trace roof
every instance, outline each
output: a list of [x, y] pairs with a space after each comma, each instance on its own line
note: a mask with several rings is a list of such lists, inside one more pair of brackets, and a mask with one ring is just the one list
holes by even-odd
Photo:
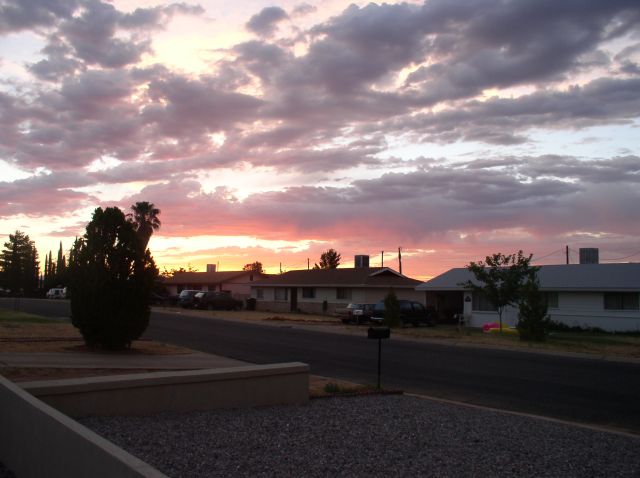
[[328, 287], [332, 286], [353, 287], [382, 287], [415, 288], [421, 282], [400, 274], [392, 269], [384, 267], [373, 267], [371, 268], [348, 268], [324, 269], [296, 270], [273, 276], [266, 279], [252, 282], [252, 286], [277, 286], [300, 287]]
[[[574, 291], [640, 291], [640, 263], [612, 263], [610, 264], [587, 264], [547, 265], [539, 266], [538, 278], [541, 290]], [[433, 291], [444, 291], [465, 290], [459, 284], [471, 280], [478, 285], [472, 273], [465, 268], [454, 268], [418, 286], [416, 290]]]
[[241, 276], [253, 274], [255, 278], [260, 278], [265, 277], [265, 274], [254, 272], [256, 271], [218, 271], [216, 272], [177, 272], [171, 277], [165, 279], [164, 283], [168, 285], [189, 284], [218, 284], [230, 281]]

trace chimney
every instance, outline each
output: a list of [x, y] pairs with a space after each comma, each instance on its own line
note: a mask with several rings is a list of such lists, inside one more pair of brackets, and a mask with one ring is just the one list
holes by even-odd
[[369, 268], [369, 255], [355, 255], [355, 259], [354, 264], [355, 268]]
[[207, 264], [206, 267], [206, 272], [210, 273], [211, 272], [216, 272], [216, 264]]
[[599, 264], [599, 248], [579, 248], [579, 264]]

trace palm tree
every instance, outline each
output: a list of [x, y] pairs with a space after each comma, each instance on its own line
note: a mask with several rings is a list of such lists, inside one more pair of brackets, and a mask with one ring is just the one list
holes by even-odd
[[146, 250], [150, 238], [154, 231], [159, 229], [161, 225], [161, 221], [157, 218], [161, 211], [152, 203], [145, 201], [141, 202], [138, 202], [130, 207], [133, 213], [128, 215], [130, 220], [134, 225], [144, 250]]

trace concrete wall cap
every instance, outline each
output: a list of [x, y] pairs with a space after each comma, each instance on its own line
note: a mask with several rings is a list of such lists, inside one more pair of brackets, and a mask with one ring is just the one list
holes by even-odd
[[20, 383], [21, 388], [30, 393], [40, 396], [115, 389], [158, 386], [168, 384], [210, 382], [266, 376], [298, 374], [309, 374], [309, 365], [299, 362], [291, 362], [289, 363], [245, 366], [224, 368], [180, 371], [157, 372], [68, 379], [25, 382]]

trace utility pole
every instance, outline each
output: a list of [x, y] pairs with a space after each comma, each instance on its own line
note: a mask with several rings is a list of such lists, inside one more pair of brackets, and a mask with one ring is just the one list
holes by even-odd
[[566, 264], [568, 265], [570, 263], [569, 260], [569, 247], [570, 246], [566, 245]]
[[282, 273], [282, 264], [280, 261], [279, 265], [279, 269], [281, 275]]
[[310, 260], [308, 257], [307, 261], [308, 265], [308, 270], [310, 270]]
[[384, 251], [381, 251], [381, 267], [384, 267]]
[[402, 274], [402, 262], [401, 251], [401, 247], [398, 247], [398, 253], [399, 269], [399, 273]]

